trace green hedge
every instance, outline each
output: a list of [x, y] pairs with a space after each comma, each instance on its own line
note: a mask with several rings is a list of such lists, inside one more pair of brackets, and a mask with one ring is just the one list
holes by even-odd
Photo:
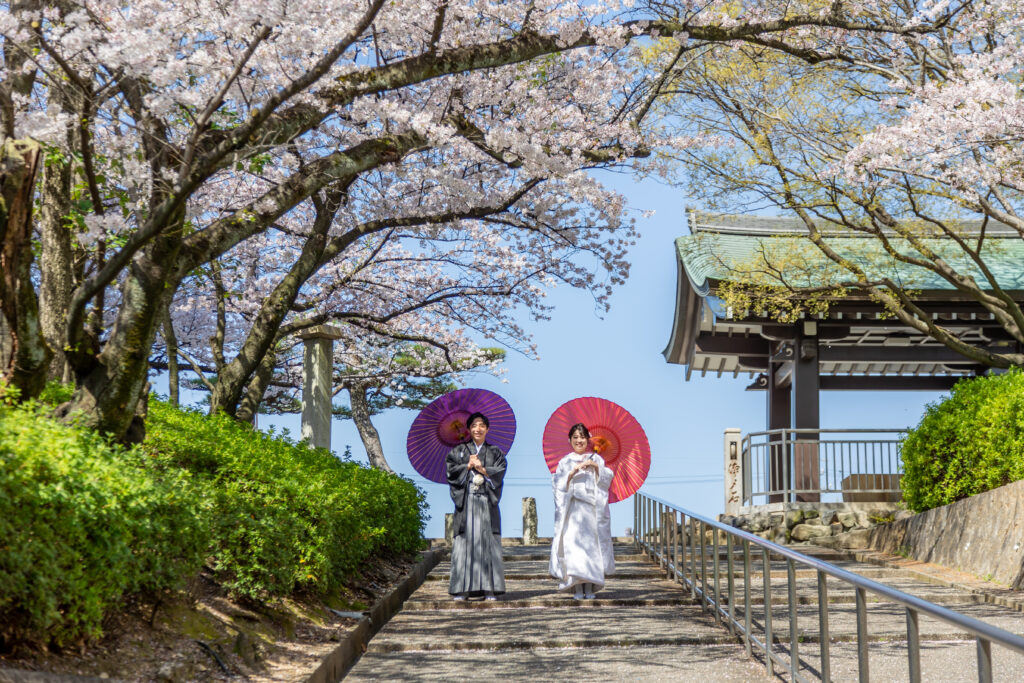
[[215, 416], [174, 408], [163, 401], [151, 400], [145, 445], [164, 468], [184, 468], [210, 486], [213, 524], [212, 560], [223, 583], [236, 593], [258, 599], [304, 590], [324, 594], [333, 590], [364, 561], [375, 554], [413, 551], [421, 548], [425, 505], [423, 492], [406, 479], [334, 457], [328, 450], [310, 448], [282, 436], [258, 432], [225, 416]]
[[920, 424], [907, 435], [903, 444], [904, 475], [902, 481], [904, 500], [911, 509], [920, 511], [947, 504], [1024, 478], [1024, 372], [1014, 371], [1005, 374], [988, 376], [957, 382], [948, 399], [929, 406]]
[[[53, 421], [40, 404], [13, 406], [4, 402], [4, 387], [0, 386], [0, 644], [18, 642], [64, 645], [100, 634], [103, 616], [119, 606], [125, 594], [145, 594], [181, 585], [207, 562], [231, 591], [259, 601], [300, 591], [326, 596], [371, 556], [413, 551], [421, 548], [425, 506], [423, 492], [408, 480], [334, 457], [331, 453], [254, 430], [225, 417], [211, 417], [151, 399], [146, 443], [129, 450], [111, 444], [93, 432]], [[66, 390], [50, 389], [54, 400], [65, 398]]]
[[103, 616], [127, 593], [144, 593], [175, 586], [201, 567], [208, 540], [202, 497], [196, 497], [187, 471], [155, 473], [143, 452], [115, 447], [89, 430], [62, 425], [46, 417], [39, 405], [12, 406], [0, 404], [0, 640], [7, 642], [33, 642], [63, 645], [100, 634]]

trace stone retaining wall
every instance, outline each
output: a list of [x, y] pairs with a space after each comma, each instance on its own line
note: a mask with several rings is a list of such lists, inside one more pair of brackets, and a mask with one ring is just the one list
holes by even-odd
[[913, 514], [900, 509], [896, 504], [882, 503], [807, 503], [777, 503], [747, 508], [739, 515], [719, 515], [720, 521], [779, 544], [802, 544], [856, 530], [864, 530]]
[[1017, 590], [1024, 589], [1024, 481], [1020, 481], [947, 505], [920, 513], [912, 517], [874, 528], [867, 533], [866, 545], [874, 550], [903, 556], [967, 572], [984, 579], [997, 581]]

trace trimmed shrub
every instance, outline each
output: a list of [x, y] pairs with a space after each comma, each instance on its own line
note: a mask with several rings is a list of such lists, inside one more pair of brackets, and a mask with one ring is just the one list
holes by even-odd
[[902, 481], [904, 500], [911, 509], [920, 511], [947, 504], [1024, 478], [1024, 372], [1017, 370], [1000, 375], [991, 375], [958, 382], [947, 399], [928, 406], [921, 423], [906, 436], [903, 445], [904, 474]]
[[286, 595], [298, 589], [323, 595], [335, 589], [367, 559], [376, 554], [409, 552], [422, 547], [424, 493], [408, 480], [335, 457], [329, 450], [312, 448], [282, 436], [257, 431], [224, 415], [210, 417], [197, 411], [174, 408], [164, 401], [150, 400], [145, 446], [166, 469], [183, 468], [210, 485], [213, 523], [210, 553], [220, 580], [235, 593], [256, 599]]
[[150, 592], [179, 585], [201, 567], [208, 536], [203, 511], [192, 491], [187, 472], [155, 473], [143, 452], [113, 446], [94, 432], [57, 423], [44, 415], [37, 403], [16, 407], [0, 405], [0, 641], [51, 643], [61, 646], [100, 634], [103, 615], [126, 593]]
[[[252, 429], [224, 416], [211, 417], [151, 399], [146, 443], [129, 450], [112, 444], [93, 431], [52, 421], [38, 402], [13, 406], [17, 394], [0, 381], [0, 647], [17, 643], [67, 645], [100, 635], [103, 618], [129, 594], [148, 595], [183, 584], [207, 562], [232, 592], [258, 600], [287, 595], [297, 590], [327, 595], [372, 556], [415, 551], [422, 545], [424, 493], [409, 480], [337, 458], [327, 451]], [[68, 387], [49, 385], [43, 397], [56, 403], [69, 397]]]

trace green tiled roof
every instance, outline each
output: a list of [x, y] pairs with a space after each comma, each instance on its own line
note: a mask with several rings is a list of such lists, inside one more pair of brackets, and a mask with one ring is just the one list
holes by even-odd
[[[760, 228], [753, 234], [730, 228], [720, 231], [705, 222], [695, 234], [677, 238], [676, 245], [679, 257], [692, 283], [700, 295], [706, 295], [711, 281], [749, 280], [741, 271], [769, 262], [783, 267], [786, 277], [796, 286], [820, 285], [830, 278], [848, 279], [849, 275], [837, 268], [813, 243], [789, 230], [782, 233], [764, 228], [781, 227], [775, 222], [786, 219], [755, 218]], [[928, 291], [956, 290], [949, 282], [928, 270], [899, 262], [885, 253], [879, 240], [870, 237], [832, 236], [826, 242], [839, 254], [861, 265], [870, 278], [889, 277], [909, 289]], [[1000, 237], [987, 239], [984, 261], [1003, 289], [1024, 291], [1024, 239], [1017, 237]], [[983, 288], [988, 288], [981, 272], [950, 239], [928, 239], [927, 244], [961, 273], [972, 275]], [[905, 240], [893, 240], [894, 246], [903, 254], [920, 256]]]

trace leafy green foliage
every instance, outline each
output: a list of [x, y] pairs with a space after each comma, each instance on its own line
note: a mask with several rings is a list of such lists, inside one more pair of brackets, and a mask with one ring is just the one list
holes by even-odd
[[47, 417], [37, 403], [16, 407], [0, 404], [0, 587], [0, 642], [51, 642], [61, 646], [99, 634], [104, 613], [126, 593], [148, 593], [179, 585], [201, 567], [208, 536], [202, 498], [194, 496], [191, 479], [185, 471], [156, 472], [143, 452], [115, 447], [94, 432], [61, 424]]
[[903, 444], [904, 475], [902, 481], [904, 499], [909, 508], [920, 511], [947, 504], [1024, 478], [1024, 372], [1015, 370], [1003, 375], [993, 375], [957, 382], [949, 399], [929, 405], [920, 424], [907, 435]]
[[211, 417], [152, 400], [147, 425], [146, 446], [166, 469], [183, 468], [208, 484], [211, 496], [213, 526], [212, 561], [223, 582], [236, 593], [260, 600], [301, 590], [324, 594], [333, 590], [366, 559], [375, 554], [406, 552], [419, 548], [422, 540], [424, 493], [408, 480], [335, 457], [328, 451], [293, 442], [285, 436], [261, 433], [223, 415]]
[[[129, 593], [145, 596], [182, 585], [207, 563], [230, 590], [253, 599], [264, 600], [298, 591], [327, 595], [371, 556], [418, 550], [422, 541], [424, 494], [413, 483], [287, 439], [259, 432], [223, 416], [211, 417], [151, 399], [146, 443], [129, 450], [112, 444], [93, 431], [56, 422], [47, 415], [48, 407], [34, 401], [14, 406], [12, 390], [0, 384], [0, 646], [17, 642], [63, 646], [100, 635], [103, 618]], [[48, 403], [64, 401], [71, 389], [52, 383], [42, 395]]]

